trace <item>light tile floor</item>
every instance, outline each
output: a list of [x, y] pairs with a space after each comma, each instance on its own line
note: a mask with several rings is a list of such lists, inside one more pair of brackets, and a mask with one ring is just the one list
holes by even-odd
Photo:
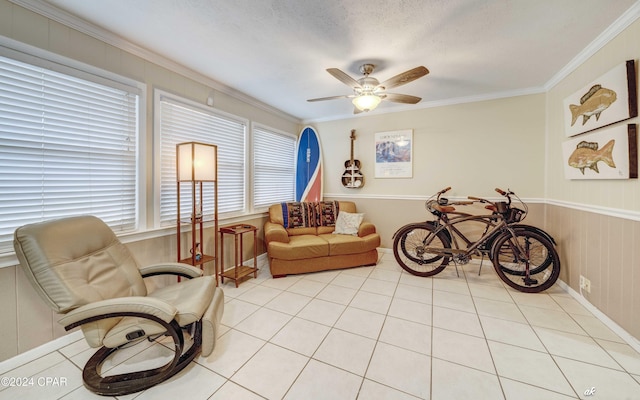
[[[243, 282], [238, 289], [226, 281], [223, 286], [226, 301], [220, 336], [213, 355], [200, 358], [171, 380], [141, 393], [120, 397], [126, 399], [184, 398], [189, 400], [208, 399], [491, 399], [640, 399], [640, 355], [569, 295], [557, 286], [541, 294], [522, 294], [503, 285], [491, 268], [485, 267], [478, 277], [478, 264], [469, 264], [460, 269], [460, 277], [452, 266], [434, 278], [415, 277], [401, 270], [390, 253], [382, 253], [378, 266], [325, 272], [271, 279], [266, 265], [261, 266], [259, 277]], [[3, 377], [34, 377], [35, 385], [24, 387], [0, 387], [0, 399], [78, 399], [105, 398], [89, 393], [82, 385], [81, 368], [94, 351], [81, 340], [5, 373]], [[111, 374], [164, 363], [172, 353], [163, 344], [145, 342], [118, 352], [104, 367]], [[37, 384], [47, 378], [66, 378], [65, 385]]]

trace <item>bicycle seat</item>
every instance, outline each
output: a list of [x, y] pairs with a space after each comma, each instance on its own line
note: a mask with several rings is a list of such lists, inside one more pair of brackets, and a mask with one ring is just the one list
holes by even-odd
[[497, 211], [497, 209], [495, 205], [487, 205], [486, 204], [485, 209], [495, 212]]
[[447, 213], [455, 211], [455, 207], [451, 206], [445, 206], [435, 203], [431, 205], [433, 209], [442, 213]]

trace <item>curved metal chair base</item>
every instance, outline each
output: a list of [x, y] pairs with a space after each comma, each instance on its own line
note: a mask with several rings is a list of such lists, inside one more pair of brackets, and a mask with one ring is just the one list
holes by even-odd
[[98, 395], [111, 396], [120, 396], [145, 390], [170, 378], [182, 370], [201, 353], [202, 341], [202, 321], [197, 321], [194, 325], [193, 344], [184, 354], [184, 337], [181, 329], [176, 322], [172, 321], [169, 328], [165, 334], [173, 338], [175, 348], [174, 357], [171, 361], [163, 366], [152, 369], [104, 377], [100, 375], [99, 371], [103, 362], [119, 348], [113, 348], [101, 347], [87, 362], [83, 370], [83, 379], [85, 387]]

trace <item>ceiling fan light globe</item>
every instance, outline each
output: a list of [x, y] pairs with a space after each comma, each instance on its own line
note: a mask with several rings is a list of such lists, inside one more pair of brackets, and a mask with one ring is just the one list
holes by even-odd
[[352, 102], [359, 110], [364, 111], [370, 111], [374, 109], [378, 106], [382, 99], [378, 96], [373, 94], [364, 94], [353, 99]]

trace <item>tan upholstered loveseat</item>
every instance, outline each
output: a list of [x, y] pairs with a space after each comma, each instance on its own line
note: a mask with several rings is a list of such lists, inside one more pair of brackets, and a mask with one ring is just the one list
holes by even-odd
[[[269, 210], [269, 220], [265, 223], [264, 232], [272, 276], [277, 277], [295, 274], [376, 264], [378, 257], [377, 248], [380, 244], [380, 237], [372, 223], [364, 221], [359, 225], [356, 235], [334, 233], [336, 221], [340, 212], [356, 213], [355, 203], [348, 201], [326, 201], [317, 203], [286, 203], [272, 205]], [[301, 209], [305, 211], [295, 213]]]

